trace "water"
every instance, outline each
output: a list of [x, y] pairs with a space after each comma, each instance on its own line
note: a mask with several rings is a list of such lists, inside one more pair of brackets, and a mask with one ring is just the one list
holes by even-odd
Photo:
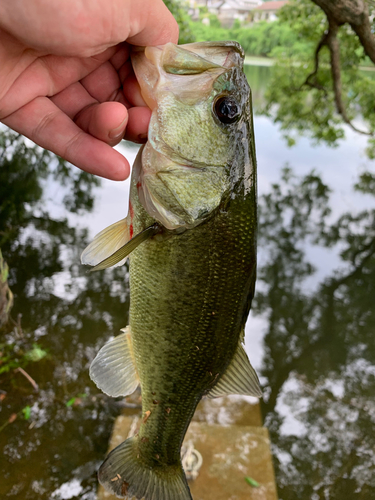
[[[375, 499], [375, 443], [372, 429], [374, 425], [375, 353], [373, 338], [375, 322], [374, 198], [352, 189], [361, 172], [374, 167], [364, 156], [365, 140], [349, 131], [339, 148], [313, 147], [307, 139], [301, 139], [293, 149], [287, 148], [279, 130], [267, 117], [255, 115], [255, 126], [260, 193], [259, 274], [255, 304], [246, 328], [247, 351], [260, 376], [265, 393], [262, 409], [265, 424], [270, 428], [280, 499]], [[124, 267], [88, 275], [79, 265], [79, 254], [93, 234], [126, 215], [129, 184], [104, 181], [100, 187], [91, 186], [87, 179], [65, 179], [66, 187], [51, 177], [41, 180], [30, 172], [20, 184], [7, 173], [1, 178], [9, 204], [6, 224], [1, 220], [1, 247], [11, 270], [9, 282], [16, 300], [11, 314], [15, 322], [0, 341], [3, 367], [9, 354], [38, 385], [37, 391], [15, 366], [0, 375], [0, 467], [1, 471], [0, 498], [21, 499], [94, 499], [97, 484], [95, 473], [105, 454], [113, 422], [125, 403], [101, 395], [88, 377], [88, 365], [103, 343], [128, 323], [128, 269]], [[272, 68], [248, 66], [248, 77], [253, 89], [256, 110], [262, 105], [263, 92]], [[236, 402], [217, 411], [223, 424], [246, 420], [246, 405]], [[69, 211], [63, 204], [64, 197], [78, 183], [77, 197], [82, 205]], [[35, 344], [48, 353], [40, 361], [32, 361], [26, 357]], [[139, 413], [139, 395], [126, 402], [128, 413]], [[317, 180], [307, 176], [313, 169], [332, 190], [329, 195]], [[287, 164], [298, 177], [281, 181], [282, 169]], [[128, 158], [134, 158], [137, 150], [135, 146], [121, 145]], [[25, 167], [19, 157], [9, 170], [22, 172]], [[94, 210], [87, 211], [91, 197], [95, 198]], [[324, 213], [326, 205], [331, 206], [331, 214]]]

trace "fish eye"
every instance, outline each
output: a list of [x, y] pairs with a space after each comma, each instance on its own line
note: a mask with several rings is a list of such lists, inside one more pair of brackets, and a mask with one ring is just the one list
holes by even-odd
[[235, 122], [238, 118], [240, 114], [239, 106], [233, 97], [229, 96], [225, 96], [218, 98], [214, 104], [214, 110], [217, 117], [222, 123], [226, 124], [230, 124]]

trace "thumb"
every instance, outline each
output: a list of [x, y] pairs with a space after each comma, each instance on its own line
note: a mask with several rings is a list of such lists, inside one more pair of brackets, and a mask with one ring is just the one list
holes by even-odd
[[130, 8], [130, 30], [126, 41], [134, 45], [146, 46], [151, 45], [162, 45], [169, 42], [178, 43], [179, 28], [175, 19], [162, 0], [132, 0]]

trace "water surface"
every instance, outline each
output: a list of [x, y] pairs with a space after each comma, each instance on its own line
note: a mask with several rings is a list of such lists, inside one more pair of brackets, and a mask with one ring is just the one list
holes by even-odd
[[[271, 433], [280, 500], [365, 499], [375, 498], [375, 458], [374, 427], [375, 351], [373, 337], [375, 322], [375, 233], [373, 197], [354, 190], [353, 186], [362, 172], [373, 167], [364, 155], [365, 139], [349, 131], [337, 149], [311, 145], [307, 139], [301, 139], [294, 148], [288, 149], [278, 127], [267, 117], [255, 115], [255, 127], [260, 193], [259, 274], [255, 304], [246, 328], [246, 349], [260, 376], [265, 395], [262, 405], [263, 418]], [[91, 186], [84, 178], [78, 182], [80, 189], [68, 180], [63, 188], [60, 181], [47, 179], [20, 185], [7, 173], [1, 179], [9, 199], [14, 200], [12, 216], [19, 224], [11, 228], [1, 219], [2, 250], [11, 270], [9, 283], [16, 299], [12, 314], [14, 322], [2, 341], [2, 352], [15, 359], [39, 386], [37, 391], [15, 367], [0, 376], [1, 402], [0, 431], [0, 498], [40, 500], [49, 499], [95, 499], [96, 471], [104, 457], [113, 421], [123, 408], [125, 402], [111, 399], [100, 393], [88, 377], [89, 364], [102, 344], [128, 323], [129, 292], [127, 266], [89, 275], [79, 264], [80, 253], [94, 233], [125, 216], [127, 210], [128, 184], [103, 181], [100, 187]], [[253, 90], [256, 111], [260, 109], [271, 68], [247, 66], [248, 77]], [[217, 411], [223, 424], [246, 419], [246, 405], [234, 403]], [[67, 209], [62, 200], [70, 193], [82, 202], [78, 210]], [[126, 402], [128, 413], [139, 413], [139, 398], [137, 394]], [[37, 346], [47, 352], [43, 359], [32, 361], [26, 355]], [[136, 156], [137, 147], [127, 144], [119, 146], [129, 159]], [[89, 210], [90, 188], [95, 201], [93, 211]], [[286, 165], [295, 173], [283, 170]]]

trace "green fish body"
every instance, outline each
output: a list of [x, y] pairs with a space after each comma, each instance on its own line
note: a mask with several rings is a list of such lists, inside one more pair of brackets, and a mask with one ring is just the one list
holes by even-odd
[[[111, 250], [116, 250], [103, 267], [123, 259], [130, 252], [130, 326], [100, 351], [91, 368], [91, 376], [100, 388], [112, 396], [130, 394], [141, 383], [143, 420], [138, 435], [127, 440], [109, 454], [99, 471], [99, 482], [119, 497], [142, 500], [191, 499], [180, 458], [181, 445], [197, 404], [203, 396], [216, 397], [231, 393], [260, 395], [258, 381], [243, 348], [244, 328], [254, 292], [256, 265], [256, 171], [250, 91], [242, 71], [243, 50], [234, 41], [148, 48], [134, 54], [133, 64], [145, 98], [153, 110], [148, 142], [138, 155], [132, 175], [129, 216], [101, 239], [108, 243], [116, 232], [119, 236]], [[95, 258], [85, 255], [84, 262], [96, 265], [111, 249], [99, 252], [96, 245]]]

